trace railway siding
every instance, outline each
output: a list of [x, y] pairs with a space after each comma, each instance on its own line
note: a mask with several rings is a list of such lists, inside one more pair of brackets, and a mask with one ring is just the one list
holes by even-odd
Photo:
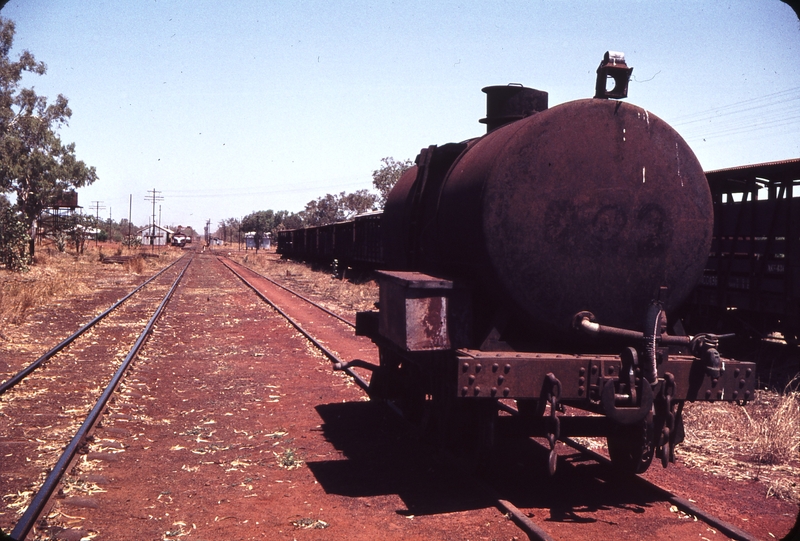
[[[62, 539], [213, 539], [522, 539], [525, 535], [497, 510], [472, 473], [460, 472], [424, 443], [382, 404], [365, 401], [363, 393], [278, 315], [246, 287], [211, 254], [197, 257], [74, 467], [42, 523], [42, 534]], [[595, 482], [594, 466], [583, 467], [581, 457], [564, 456], [579, 467], [565, 469], [566, 477], [548, 478], [539, 457], [525, 449], [479, 468], [508, 499], [557, 539], [640, 539], [645, 531], [650, 538], [722, 538], [721, 534], [671, 509], [670, 503], [615, 483]], [[711, 510], [751, 531], [782, 536], [793, 520], [794, 507], [748, 494], [747, 485], [717, 482], [680, 466], [652, 472], [660, 480], [662, 470], [678, 494], [717, 504]], [[359, 340], [340, 322], [329, 321], [284, 293], [280, 305], [344, 359], [360, 358], [376, 363], [371, 343]], [[268, 295], [278, 299], [274, 286]]]
[[[414, 444], [392, 425], [390, 411], [363, 401], [360, 391], [341, 375], [332, 373], [331, 364], [214, 258], [199, 256], [190, 267], [179, 290], [124, 383], [120, 397], [109, 408], [94, 439], [65, 484], [69, 489], [48, 513], [48, 527], [108, 539], [158, 539], [184, 536], [201, 539], [294, 539], [324, 527], [327, 539], [463, 539], [481, 531], [509, 539], [520, 533], [513, 524], [492, 508], [446, 516], [419, 516], [409, 508], [431, 491], [431, 485], [394, 490], [408, 479], [422, 478], [431, 464], [413, 462], [396, 470], [381, 459]], [[367, 471], [357, 471], [331, 439], [326, 421], [340, 419], [354, 405], [358, 413], [347, 424], [350, 430], [358, 430], [357, 421], [370, 420], [362, 452], [379, 457], [366, 463]], [[395, 482], [382, 484], [387, 475]], [[382, 494], [369, 493], [384, 486]], [[377, 432], [386, 439], [374, 439]]]

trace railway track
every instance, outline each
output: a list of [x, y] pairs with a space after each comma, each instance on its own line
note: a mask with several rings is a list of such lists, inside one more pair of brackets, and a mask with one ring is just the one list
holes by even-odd
[[[0, 386], [3, 416], [8, 422], [0, 429], [3, 448], [14, 449], [3, 456], [3, 493], [17, 496], [10, 502], [4, 497], [8, 506], [27, 509], [15, 525], [3, 524], [3, 528], [9, 528], [12, 539], [24, 539], [33, 527], [75, 456], [83, 448], [103, 409], [176, 288], [192, 257], [184, 257], [163, 269], [9, 379]], [[43, 401], [47, 404], [45, 413], [41, 413]], [[27, 413], [33, 410], [41, 412], [32, 416]]]
[[[583, 464], [588, 460], [600, 466], [600, 472], [595, 476], [609, 483], [620, 483], [633, 491], [645, 493], [645, 498], [660, 500], [684, 516], [707, 523], [713, 533], [719, 532], [731, 539], [739, 541], [756, 541], [757, 537], [723, 520], [704, 510], [692, 500], [678, 496], [641, 476], [636, 476], [620, 481], [608, 458], [590, 449], [570, 438], [566, 437], [558, 440], [578, 453], [577, 457], [573, 456], [566, 460], [561, 456], [562, 469], [566, 467], [574, 469], [574, 464]], [[219, 259], [243, 282], [277, 310], [296, 328], [319, 348], [333, 364], [335, 369], [346, 371], [366, 392], [369, 382], [353, 370], [353, 366], [344, 359], [337, 356], [333, 353], [310, 332], [266, 296], [247, 276], [267, 281], [322, 312], [343, 322], [352, 327], [356, 327], [353, 323], [301, 294], [268, 277], [226, 258]], [[495, 507], [516, 523], [529, 539], [540, 541], [553, 541], [557, 538], [549, 533], [544, 525], [538, 523], [530, 518], [533, 514], [532, 510], [525, 511], [502, 496], [503, 491], [480, 479], [476, 479], [476, 483], [480, 484], [487, 493], [491, 494]], [[530, 437], [529, 443], [538, 447], [537, 451], [546, 455], [550, 450]], [[515, 417], [518, 413], [513, 406], [504, 406], [505, 413]], [[398, 416], [403, 417], [402, 410], [390, 403], [390, 407]], [[474, 465], [470, 464], [462, 468], [462, 474], [471, 475], [469, 471]], [[455, 463], [459, 463], [459, 457], [451, 457]]]
[[[533, 443], [517, 455], [479, 468], [483, 473], [454, 465], [462, 458], [444, 459], [418, 443], [413, 430], [379, 403], [365, 401], [359, 387], [368, 383], [369, 372], [351, 367], [362, 383], [331, 374], [331, 364], [354, 358], [377, 364], [377, 353], [370, 340], [353, 336], [352, 327], [243, 267], [207, 254], [196, 256], [175, 295], [119, 387], [123, 392], [110, 400], [70, 467], [61, 486], [33, 526], [39, 538], [171, 539], [180, 537], [234, 539], [299, 538], [301, 529], [329, 527], [325, 539], [424, 538], [449, 539], [524, 537], [508, 516], [532, 539], [601, 538], [637, 539], [653, 535], [615, 534], [631, 524], [648, 527], [655, 521], [675, 528], [665, 495], [631, 485], [625, 494], [601, 494], [596, 513], [555, 492], [559, 483], [579, 491], [581, 483], [612, 486], [611, 482], [595, 481], [609, 471], [591, 458], [576, 453], [559, 457], [559, 476], [549, 481]], [[686, 519], [670, 535], [696, 537], [706, 529]], [[111, 345], [99, 335], [100, 324], [84, 337], [94, 349], [105, 350]], [[61, 355], [70, 353], [78, 344], [72, 344], [33, 375], [50, 372]], [[29, 407], [40, 413], [46, 392], [33, 397]], [[543, 515], [541, 501], [556, 502], [550, 517]], [[8, 531], [11, 513], [0, 513], [3, 531]], [[312, 336], [320, 346], [310, 347], [300, 330]], [[575, 524], [589, 516], [596, 521], [594, 527]], [[0, 451], [7, 453], [13, 444], [0, 438]], [[289, 318], [263, 305], [267, 298]], [[566, 518], [554, 513], [560, 504], [569, 509]], [[0, 398], [1, 404], [17, 390], [13, 389]], [[594, 463], [588, 476], [583, 466]], [[60, 409], [60, 416], [77, 416]]]

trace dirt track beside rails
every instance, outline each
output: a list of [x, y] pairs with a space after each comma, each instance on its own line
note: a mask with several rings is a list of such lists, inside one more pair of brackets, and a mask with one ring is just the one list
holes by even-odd
[[[445, 539], [500, 540], [525, 539], [525, 535], [493, 506], [493, 501], [427, 447], [382, 404], [366, 401], [361, 390], [340, 373], [289, 324], [246, 288], [209, 253], [196, 258], [174, 298], [98, 427], [87, 454], [82, 455], [46, 520], [55, 539], [203, 539]], [[667, 502], [645, 501], [618, 490], [612, 502], [599, 501], [587, 492], [603, 494], [603, 482], [582, 494], [558, 495], [563, 479], [529, 487], [536, 497], [525, 497], [534, 520], [558, 539], [721, 539], [725, 537], [671, 510]], [[755, 495], [754, 483], [726, 482], [680, 466], [663, 472], [655, 464], [648, 477], [712, 510], [722, 518], [764, 539], [779, 538], [789, 530], [798, 509], [792, 504]], [[527, 458], [509, 460], [505, 476], [536, 480]], [[70, 318], [70, 302], [64, 302], [50, 317], [61, 322]], [[342, 336], [352, 340], [352, 330], [341, 327]], [[367, 358], [362, 343], [354, 349]], [[74, 330], [74, 320], [63, 326]]]
[[[192, 264], [179, 291], [122, 386], [122, 395], [109, 407], [87, 455], [83, 456], [67, 484], [71, 489], [49, 514], [48, 523], [68, 528], [59, 538], [132, 539], [461, 539], [485, 537], [511, 539], [520, 532], [492, 507], [466, 513], [457, 512], [472, 490], [452, 480], [441, 481], [430, 462], [413, 450], [414, 442], [386, 408], [367, 402], [348, 378], [332, 372], [329, 361], [318, 354], [284, 320], [243, 286], [214, 257], [200, 256]], [[446, 514], [417, 516], [415, 507], [434, 509], [454, 505]], [[346, 460], [338, 443], [354, 455]]]

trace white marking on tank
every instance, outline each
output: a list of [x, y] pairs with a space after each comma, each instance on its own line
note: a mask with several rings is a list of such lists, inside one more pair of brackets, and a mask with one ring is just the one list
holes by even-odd
[[676, 152], [677, 170], [678, 175], [682, 188], [684, 184], [681, 173], [680, 165], [680, 158], [679, 149], [677, 140], [675, 144], [676, 148]]
[[646, 167], [643, 167], [642, 169], [642, 173], [643, 185], [646, 181]]
[[624, 143], [626, 141], [625, 132], [626, 134], [626, 130], [624, 127], [622, 131], [623, 132], [623, 136], [622, 138]]

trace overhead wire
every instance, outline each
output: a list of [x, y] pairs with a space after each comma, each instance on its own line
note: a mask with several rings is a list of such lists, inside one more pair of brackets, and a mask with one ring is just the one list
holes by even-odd
[[766, 130], [775, 130], [775, 136], [787, 134], [789, 127], [800, 123], [800, 87], [796, 87], [698, 112], [692, 113], [670, 119], [671, 125], [680, 131], [688, 142], [759, 132]]

